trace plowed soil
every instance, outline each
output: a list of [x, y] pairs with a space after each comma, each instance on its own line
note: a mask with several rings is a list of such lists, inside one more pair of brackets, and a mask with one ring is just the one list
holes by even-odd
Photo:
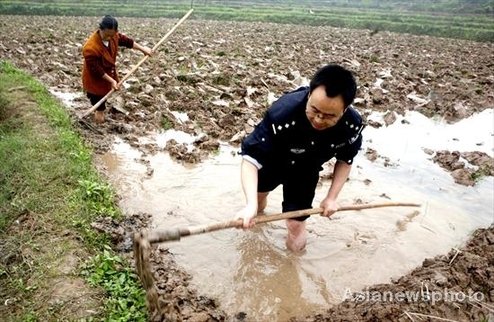
[[[114, 133], [144, 153], [154, 153], [160, 149], [157, 145], [139, 143], [139, 138], [169, 127], [199, 136], [192, 152], [177, 142], [170, 141], [165, 149], [180, 162], [200, 162], [219, 146], [219, 141], [227, 141], [235, 145], [250, 132], [274, 99], [306, 82], [318, 67], [329, 62], [337, 62], [354, 71], [359, 85], [355, 106], [366, 119], [374, 111], [386, 112], [383, 122], [367, 122], [369, 126], [380, 127], [394, 123], [396, 114], [414, 111], [452, 123], [494, 107], [494, 44], [382, 32], [260, 23], [226, 22], [188, 20], [131, 76], [121, 90], [109, 98], [106, 123], [100, 125], [94, 124], [91, 115], [81, 120], [79, 116], [91, 107], [81, 88], [82, 45], [100, 21], [97, 17], [49, 17], [3, 16], [1, 20], [0, 57], [31, 74], [53, 90], [77, 95], [68, 107], [79, 132], [98, 154], [110, 149]], [[425, 259], [423, 265], [393, 283], [373, 286], [359, 293], [348, 294], [347, 300], [325, 312], [315, 312], [311, 317], [293, 317], [293, 321], [427, 321], [439, 318], [457, 321], [492, 321], [494, 315], [494, 227], [476, 231], [464, 248], [432, 259]], [[171, 256], [158, 256], [152, 253], [154, 275], [165, 310], [154, 315], [159, 319], [197, 321], [238, 321], [246, 319], [242, 314], [230, 318], [220, 310], [217, 301], [200, 296], [189, 284], [190, 276], [179, 269]], [[430, 151], [431, 158], [452, 174], [458, 184], [474, 185], [478, 176], [494, 175], [493, 158], [476, 150], [464, 151]], [[152, 47], [174, 26], [176, 20], [119, 18], [120, 30], [140, 43]], [[127, 234], [146, 225], [145, 215], [137, 215], [140, 220], [129, 220], [119, 223], [104, 219], [94, 225], [96, 229], [112, 232], [121, 251], [130, 255]], [[141, 52], [123, 49], [118, 57], [120, 76], [125, 76], [142, 57]], [[400, 294], [416, 290], [420, 296], [416, 299], [403, 299]], [[187, 113], [187, 119], [180, 118], [176, 112]], [[367, 151], [368, 157], [376, 157], [376, 151]], [[166, 255], [166, 250], [156, 250], [162, 255]], [[443, 294], [444, 288], [454, 293]]]

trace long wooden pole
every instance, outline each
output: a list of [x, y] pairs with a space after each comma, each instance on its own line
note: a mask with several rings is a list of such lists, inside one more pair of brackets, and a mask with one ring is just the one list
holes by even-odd
[[[171, 230], [156, 230], [143, 233], [149, 242], [150, 243], [157, 243], [176, 240], [180, 240], [181, 237], [199, 234], [230, 228], [238, 228], [243, 226], [243, 219], [238, 219], [207, 225], [184, 228], [180, 228]], [[288, 212], [272, 215], [260, 216], [255, 217], [254, 220], [256, 224], [270, 222], [284, 219], [288, 219], [303, 216], [308, 216], [322, 213], [324, 208], [314, 208]], [[362, 210], [366, 209], [386, 207], [420, 207], [420, 204], [410, 203], [383, 203], [381, 204], [367, 204], [346, 206], [340, 207], [338, 211]], [[135, 238], [140, 238], [144, 237], [142, 232], [136, 234]]]
[[[181, 24], [190, 16], [194, 9], [190, 9], [177, 23], [165, 36], [163, 36], [159, 42], [155, 44], [155, 45], [152, 49], [154, 52]], [[108, 99], [108, 98], [115, 90], [112, 88], [104, 97], [89, 109], [80, 116], [81, 119], [88, 115], [98, 108], [102, 103]], [[133, 69], [129, 72], [119, 81], [118, 86], [119, 86], [131, 76], [150, 56], [146, 55], [132, 68]]]

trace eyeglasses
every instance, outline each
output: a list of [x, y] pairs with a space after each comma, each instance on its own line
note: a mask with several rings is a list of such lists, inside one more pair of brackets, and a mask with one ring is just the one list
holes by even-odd
[[319, 110], [315, 107], [314, 106], [310, 106], [308, 110], [311, 114], [318, 118], [322, 120], [333, 120], [339, 118], [339, 115], [324, 113]]

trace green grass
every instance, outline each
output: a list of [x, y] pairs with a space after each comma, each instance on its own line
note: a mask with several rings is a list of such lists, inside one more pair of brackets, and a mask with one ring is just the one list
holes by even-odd
[[162, 116], [161, 128], [166, 131], [173, 128], [173, 122], [165, 115]]
[[96, 286], [103, 286], [108, 295], [108, 299], [105, 303], [105, 310], [107, 313], [104, 320], [109, 322], [116, 321], [145, 321], [146, 319], [144, 312], [145, 308], [145, 304], [142, 300], [145, 295], [139, 284], [134, 273], [122, 259], [121, 257], [114, 255], [110, 248], [106, 247], [104, 251], [93, 258], [86, 264], [82, 272], [90, 284]]
[[[142, 321], [146, 320], [145, 298], [136, 276], [122, 259], [111, 251], [107, 236], [96, 232], [89, 225], [100, 216], [121, 217], [120, 211], [115, 205], [113, 191], [106, 181], [98, 174], [92, 162], [92, 152], [81, 140], [74, 130], [72, 122], [65, 109], [39, 82], [5, 62], [0, 61], [0, 291], [1, 299], [11, 299], [12, 306], [4, 305], [0, 306], [0, 316], [7, 321], [72, 321], [70, 303], [54, 304], [49, 302], [54, 280], [85, 277], [88, 282], [104, 292], [100, 319], [107, 321]], [[86, 261], [81, 276], [61, 275], [57, 267], [64, 267], [63, 259], [75, 252]]]

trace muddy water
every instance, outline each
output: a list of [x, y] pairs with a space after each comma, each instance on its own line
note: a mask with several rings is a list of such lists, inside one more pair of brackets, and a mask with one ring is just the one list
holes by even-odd
[[[360, 290], [371, 284], [388, 282], [421, 264], [424, 258], [448, 252], [452, 247], [460, 246], [475, 228], [488, 226], [494, 222], [493, 191], [494, 181], [492, 177], [486, 178], [474, 187], [466, 187], [455, 184], [451, 176], [431, 161], [422, 148], [468, 151], [483, 151], [493, 156], [493, 109], [453, 125], [447, 125], [438, 120], [430, 120], [413, 112], [405, 117], [410, 124], [402, 124], [399, 120], [389, 127], [377, 129], [369, 128], [365, 131], [364, 152], [367, 147], [376, 150], [383, 157], [390, 158], [387, 167], [382, 157], [371, 163], [362, 153], [357, 157], [351, 177], [340, 195], [340, 205], [348, 205], [360, 200], [366, 203], [391, 202], [415, 202], [423, 205], [419, 208], [386, 208], [338, 213], [330, 220], [315, 215], [308, 219], [309, 237], [305, 254], [294, 255], [286, 251], [284, 244], [285, 228], [283, 222], [268, 223], [248, 231], [232, 229], [182, 238], [180, 242], [166, 243], [178, 263], [194, 276], [193, 280], [200, 293], [218, 298], [224, 310], [233, 315], [244, 311], [248, 321], [283, 321], [293, 316], [301, 316], [321, 310], [340, 301], [350, 292]], [[153, 214], [155, 229], [165, 229], [215, 223], [231, 219], [244, 203], [239, 181], [239, 167], [240, 157], [234, 154], [235, 149], [225, 144], [218, 154], [200, 165], [184, 166], [173, 161], [164, 153], [145, 157], [116, 137], [113, 151], [101, 157], [101, 162], [107, 167], [111, 180], [122, 198], [120, 204], [124, 212], [131, 213], [142, 211]], [[191, 138], [180, 133], [169, 132], [153, 137], [143, 138], [143, 142], [155, 141], [162, 145], [171, 137], [183, 142], [190, 142]], [[267, 214], [279, 213], [281, 208], [281, 192], [278, 188], [270, 195]], [[317, 191], [314, 206], [322, 199], [328, 187], [328, 182], [323, 182]]]

